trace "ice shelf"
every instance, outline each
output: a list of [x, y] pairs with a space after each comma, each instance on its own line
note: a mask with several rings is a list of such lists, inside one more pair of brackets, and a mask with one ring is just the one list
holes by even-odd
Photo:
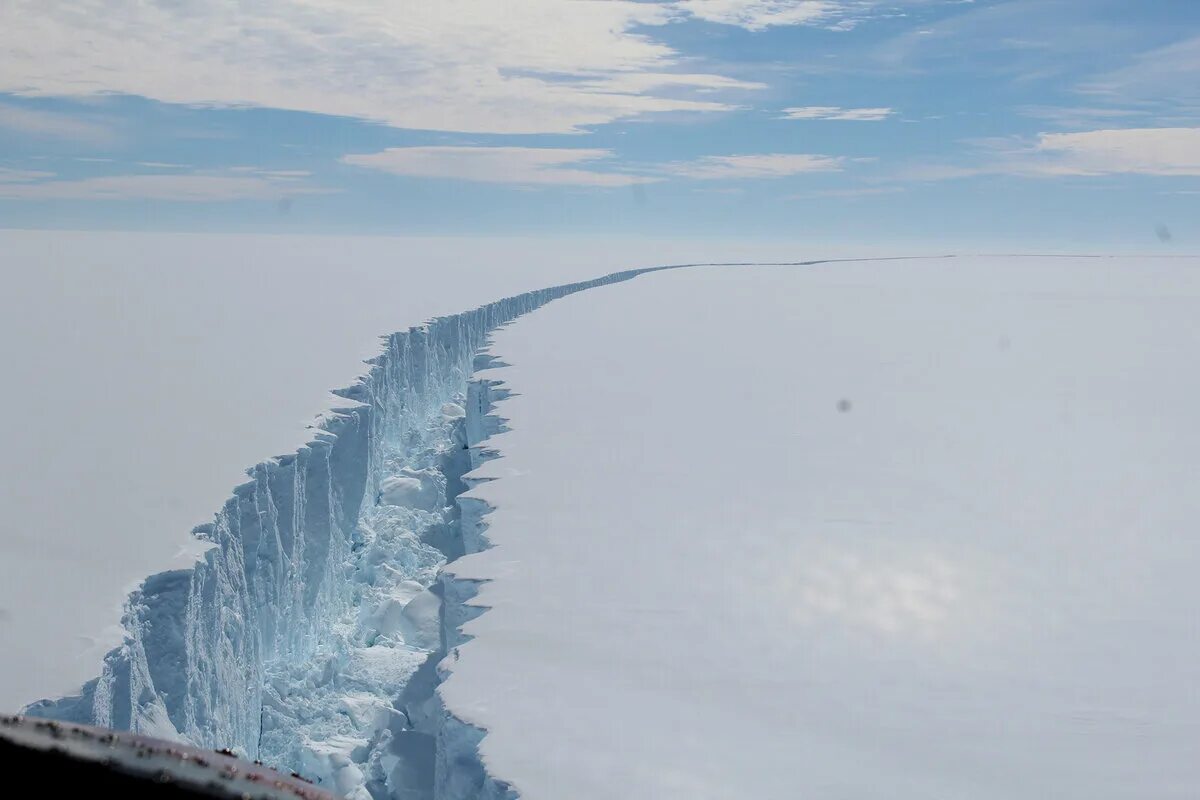
[[501, 456], [472, 471], [462, 501], [489, 504], [487, 548], [449, 563], [442, 573], [480, 582], [469, 606], [488, 609], [461, 627], [468, 640], [451, 653], [437, 694], [455, 717], [485, 730], [477, 760], [527, 800], [693, 800], [1086, 798], [1096, 800], [1192, 797], [1200, 783], [1200, 696], [1194, 690], [1200, 655], [1200, 560], [1198, 472], [1200, 380], [1191, 368], [1200, 340], [1200, 259], [962, 257], [789, 268], [703, 268], [655, 275], [563, 299], [498, 330], [489, 349], [510, 365], [475, 377], [503, 381], [510, 395], [496, 406], [508, 429], [484, 445]]
[[349, 797], [445, 798], [485, 795], [483, 769], [473, 762], [473, 744], [483, 734], [459, 723], [439, 707], [437, 664], [456, 643], [471, 584], [439, 581], [442, 564], [482, 545], [482, 507], [455, 501], [466, 487], [461, 476], [488, 456], [473, 447], [497, 429], [487, 383], [469, 381], [490, 331], [556, 298], [667, 267], [652, 267], [520, 294], [392, 335], [359, 383], [336, 392], [348, 402], [323, 418], [312, 441], [296, 452], [258, 463], [211, 521], [194, 532], [211, 546], [194, 568], [153, 574], [130, 596], [123, 619], [124, 642], [106, 655], [101, 673], [73, 696], [33, 703], [25, 714], [120, 729], [234, 752], [302, 775]]
[[[609, 797], [622, 786], [653, 787], [624, 796], [783, 796], [771, 788], [809, 786], [794, 774], [798, 762], [811, 786], [838, 785], [864, 761], [857, 744], [876, 740], [877, 731], [866, 725], [844, 748], [810, 720], [838, 727], [845, 709], [866, 702], [857, 719], [886, 721], [890, 707], [846, 680], [845, 691], [802, 692], [781, 705], [778, 676], [819, 673], [816, 649], [764, 648], [738, 608], [772, 629], [781, 621], [798, 628], [782, 641], [804, 644], [812, 626], [852, 629], [889, 642], [909, 623], [923, 636], [931, 622], [924, 586], [984, 589], [944, 569], [945, 559], [887, 550], [941, 531], [976, 530], [975, 519], [913, 514], [898, 505], [898, 533], [868, 553], [895, 554], [895, 563], [858, 559], [828, 550], [846, 530], [814, 518], [787, 536], [797, 552], [785, 554], [762, 534], [780, 519], [797, 518], [771, 504], [794, 493], [839, 519], [860, 513], [870, 491], [914, 470], [910, 455], [945, 433], [942, 407], [958, 408], [961, 441], [973, 444], [955, 451], [954, 487], [965, 485], [960, 473], [997, 448], [999, 467], [1028, 460], [1028, 418], [1046, 427], [1033, 441], [1054, 441], [1073, 432], [1038, 397], [1003, 407], [1006, 376], [978, 357], [979, 342], [1007, 354], [1012, 343], [996, 332], [1016, 320], [1062, 348], [1049, 363], [1050, 377], [1029, 366], [1019, 385], [1051, 386], [1069, 364], [1071, 386], [1107, 380], [1110, 360], [1130, 372], [1143, 356], [1121, 343], [1149, 341], [1140, 304], [1159, 303], [1164, 320], [1179, 302], [1156, 287], [1183, 274], [1160, 267], [1148, 284], [1144, 264], [1027, 261], [1016, 285], [1012, 264], [919, 262], [901, 273], [875, 261], [826, 275], [826, 283], [771, 283], [766, 270], [748, 283], [745, 274], [690, 272], [680, 300], [674, 279], [638, 282], [638, 296], [572, 316], [582, 298], [551, 308], [504, 332], [503, 345], [519, 344], [523, 325], [567, 349], [573, 371], [542, 366], [539, 384], [520, 371], [531, 351], [514, 348], [518, 390], [528, 394], [500, 407], [519, 429], [489, 442], [506, 424], [495, 412], [510, 392], [489, 370], [501, 365], [487, 347], [497, 329], [555, 299], [672, 267], [631, 270], [514, 296], [392, 335], [360, 381], [336, 393], [346, 402], [324, 418], [309, 445], [254, 466], [211, 522], [195, 531], [210, 547], [194, 568], [151, 575], [129, 599], [123, 621], [125, 641], [106, 656], [101, 674], [72, 696], [38, 702], [25, 711], [31, 715], [122, 729], [236, 753], [309, 778], [345, 797], [438, 800], [507, 800], [558, 796]], [[1099, 433], [1068, 439], [1052, 451], [1074, 456], [1074, 483], [1055, 473], [1027, 481], [1049, 488], [1062, 517], [1048, 517], [1038, 541], [1060, 541], [1012, 564], [1011, 574], [1050, 585], [1040, 596], [1059, 600], [1055, 554], [1084, 541], [1065, 520], [1094, 499], [1087, 466], [1119, 463], [1087, 452], [1106, 441]], [[923, 741], [941, 742], [923, 769], [885, 759], [869, 775], [893, 774], [923, 798], [942, 785], [937, 758], [962, 742], [988, 743], [985, 734], [936, 739], [955, 729], [957, 705], [943, 698], [922, 707]], [[1036, 776], [1029, 763], [1071, 788], [1087, 783], [1061, 767], [1071, 759], [1040, 759], [1045, 748], [1002, 740], [978, 759], [985, 765], [1013, 762], [1013, 774]], [[507, 469], [523, 470], [521, 435], [538, 437], [538, 422], [543, 443], [567, 430], [596, 437], [557, 454], [568, 462], [541, 468], [537, 481], [505, 477]], [[1054, 711], [1072, 737], [1077, 731], [1067, 712], [1036, 694], [1046, 674], [1015, 672], [1026, 685], [986, 718]], [[1154, 564], [1155, 586], [1169, 587], [1148, 535], [1129, 545], [1142, 561], [1097, 558], [1094, 563], [1127, 578], [1131, 563]], [[547, 515], [545, 497], [561, 498], [583, 484], [612, 512], [570, 522], [586, 492]], [[1032, 545], [1023, 528], [993, 525], [978, 541], [1014, 554]], [[660, 593], [657, 617], [645, 614], [645, 598], [592, 602], [594, 589], [614, 585]], [[1056, 335], [1063, 311], [1042, 308], [1042, 297], [1078, 296], [1079, 335]], [[870, 587], [893, 584], [918, 593], [899, 618], [875, 601]], [[885, 462], [868, 446], [911, 435], [918, 438], [893, 449], [903, 460], [882, 478], [872, 472]], [[759, 711], [778, 706], [793, 724], [799, 707], [807, 710], [787, 738], [760, 724]], [[771, 568], [737, 584], [725, 531], [739, 534], [737, 561]], [[752, 437], [733, 424], [700, 436], [708, 422], [733, 412], [767, 432]], [[543, 659], [547, 641], [560, 654], [582, 646], [582, 671]], [[1151, 625], [1140, 625], [1121, 641], [1146, 639], [1138, 653], [1162, 652]], [[837, 678], [876, 666], [825, 654]], [[1117, 328], [1112, 309], [1093, 302], [1084, 290], [1122, 300], [1125, 328]], [[637, 669], [650, 672], [636, 708], [622, 708]], [[534, 420], [526, 400], [550, 396], [556, 380], [571, 382]], [[797, 462], [780, 442], [804, 441], [820, 458]], [[968, 702], [1005, 696], [987, 683], [960, 691]], [[878, 424], [874, 435], [840, 440], [848, 421]], [[804, 369], [784, 370], [789, 379], [773, 389], [763, 378], [796, 357]], [[811, 584], [833, 592], [809, 610], [793, 608], [797, 596], [810, 603]], [[962, 676], [933, 664], [927, 684], [950, 685]], [[899, 722], [886, 730], [908, 731], [910, 695], [900, 691]], [[888, 664], [869, 685], [906, 686]], [[1191, 563], [1177, 546], [1162, 561], [1181, 573]], [[925, 369], [925, 357], [947, 347], [946, 371]], [[754, 298], [738, 317], [716, 301], [735, 297]], [[574, 337], [532, 324], [550, 314], [549, 325], [581, 325]], [[970, 331], [976, 337], [954, 350], [943, 330]], [[976, 480], [971, 486], [1006, 486], [1018, 478], [1002, 469], [996, 479]], [[863, 383], [847, 395], [813, 393], [814, 379], [826, 393], [843, 390], [833, 379]], [[882, 346], [880, 320], [909, 337]], [[715, 661], [685, 680], [673, 668], [710, 659]], [[809, 292], [852, 299], [835, 312]], [[1076, 616], [1075, 638], [1097, 619], [1084, 607]], [[839, 471], [830, 454], [847, 457], [863, 447], [860, 460]], [[1082, 346], [1078, 338], [1107, 331], [1106, 347]], [[689, 324], [666, 324], [657, 310], [669, 306]], [[626, 383], [588, 378], [605, 364]], [[745, 513], [721, 514], [748, 506], [766, 515], [755, 525]], [[628, 490], [598, 491], [619, 472]], [[1171, 334], [1154, 351], [1164, 353], [1188, 337]], [[715, 440], [732, 442], [733, 450], [713, 461]], [[614, 309], [623, 321], [619, 336], [607, 334]], [[998, 385], [959, 379], [980, 370]], [[1130, 442], [1158, 441], [1134, 425]], [[1146, 361], [1147, 377], [1164, 375], [1163, 365]], [[1094, 695], [1105, 702], [1118, 694], [1098, 684]], [[1174, 403], [1183, 404], [1194, 384], [1180, 385]], [[695, 749], [672, 767], [672, 748]], [[680, 459], [696, 473], [681, 486]], [[905, 394], [918, 374], [931, 386]], [[734, 497], [718, 514], [704, 504]], [[1158, 627], [1179, 616], [1145, 615]], [[1080, 747], [1081, 764], [1094, 762], [1093, 750]], [[636, 470], [626, 462], [637, 451], [646, 457]], [[1118, 782], [1106, 781], [1111, 797], [1123, 797]], [[877, 416], [894, 405], [910, 416]], [[536, 481], [535, 502], [518, 501]], [[613, 419], [636, 420], [614, 434]], [[716, 329], [720, 340], [692, 348]], [[644, 689], [668, 674], [671, 679], [656, 691]], [[967, 776], [976, 796], [985, 796], [973, 774]], [[582, 592], [584, 614], [569, 610]], [[562, 613], [582, 627], [564, 630]], [[1058, 491], [1079, 484], [1074, 500]], [[728, 691], [711, 693], [722, 674]], [[624, 668], [605, 666], [622, 652]], [[682, 614], [701, 597], [698, 614]], [[654, 449], [669, 441], [669, 459]], [[1112, 389], [1112, 402], [1132, 400]], [[658, 575], [666, 564], [675, 583]], [[1042, 625], [1037, 614], [1015, 615]], [[1106, 544], [1125, 541], [1117, 530]], [[1113, 770], [1123, 761], [1101, 758]], [[877, 398], [874, 418], [866, 402]], [[1169, 751], [1162, 762], [1177, 767]]]

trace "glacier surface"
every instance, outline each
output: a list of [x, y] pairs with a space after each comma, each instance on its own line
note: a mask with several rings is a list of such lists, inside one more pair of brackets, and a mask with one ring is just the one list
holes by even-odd
[[440, 693], [453, 715], [488, 731], [478, 746], [482, 762], [525, 800], [879, 798], [1003, 800], [1043, 797], [1101, 800], [1193, 797], [1200, 780], [1199, 617], [1200, 432], [1194, 421], [1200, 402], [1200, 259], [959, 258], [785, 267], [703, 268], [651, 275], [551, 303], [498, 332], [491, 351], [511, 365], [479, 374], [512, 392], [497, 408], [510, 428], [485, 444], [501, 455], [466, 476], [475, 484], [459, 501], [486, 504], [490, 548], [446, 566], [452, 580], [482, 581], [470, 607], [489, 609], [470, 621]]
[[530, 290], [594, 277], [631, 266], [703, 260], [777, 260], [799, 251], [795, 245], [631, 239], [428, 238], [138, 233], [1, 230], [0, 251], [5, 287], [0, 293], [0, 360], [5, 366], [0, 416], [6, 423], [0, 487], [0, 710], [13, 711], [36, 699], [70, 692], [97, 673], [105, 653], [122, 641], [122, 602], [145, 576], [172, 569], [190, 569], [200, 548], [188, 532], [225, 502], [232, 487], [244, 481], [246, 467], [274, 454], [294, 453], [312, 437], [313, 417], [345, 403], [328, 389], [352, 383], [382, 347], [379, 336]]
[[105, 656], [102, 672], [76, 695], [32, 704], [25, 714], [119, 729], [221, 749], [297, 772], [348, 797], [479, 797], [484, 778], [479, 768], [459, 768], [454, 759], [471, 763], [478, 734], [448, 717], [435, 694], [437, 663], [458, 641], [456, 612], [442, 613], [441, 565], [481, 546], [481, 509], [467, 509], [465, 524], [455, 499], [467, 487], [462, 478], [486, 456], [470, 448], [498, 429], [485, 385], [467, 386], [479, 352], [494, 329], [554, 299], [661, 268], [617, 272], [602, 278], [527, 292], [392, 335], [361, 381], [335, 393], [347, 402], [324, 417], [314, 439], [295, 453], [257, 464], [212, 521], [194, 532], [211, 546], [194, 567], [151, 575], [130, 597], [123, 620], [124, 642]]
[[[393, 335], [296, 452], [257, 464], [212, 521], [195, 529], [206, 548], [197, 563], [146, 578], [126, 603], [121, 644], [105, 656], [101, 674], [73, 696], [35, 703], [30, 713], [123, 728], [235, 751], [302, 774], [352, 798], [793, 797], [797, 792], [854, 796], [1145, 796], [1184, 796], [1200, 713], [1185, 697], [1196, 625], [1181, 607], [1199, 559], [1193, 543], [1172, 535], [1197, 508], [1179, 475], [1194, 474], [1193, 445], [1178, 420], [1197, 398], [1197, 382], [1168, 368], [1195, 353], [1195, 262], [1037, 259], [957, 260], [695, 268], [626, 282], [657, 267], [521, 293]], [[1160, 389], [1152, 410], [1129, 386]], [[1123, 606], [1103, 596], [1119, 584]], [[1146, 690], [1151, 665], [1162, 686]], [[1116, 642], [1134, 650], [1113, 660]]]

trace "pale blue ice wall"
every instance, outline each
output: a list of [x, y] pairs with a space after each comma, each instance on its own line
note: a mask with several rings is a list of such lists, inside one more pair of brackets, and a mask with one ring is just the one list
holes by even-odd
[[[202, 746], [231, 748], [255, 759], [261, 754], [265, 697], [276, 703], [267, 683], [346, 638], [335, 623], [360, 617], [363, 586], [353, 573], [362, 567], [358, 552], [367, 533], [362, 524], [377, 505], [382, 482], [422, 454], [463, 444], [445, 441], [455, 427], [443, 423], [444, 404], [464, 403], [474, 358], [492, 329], [559, 297], [596, 286], [626, 280], [649, 270], [631, 270], [588, 281], [525, 293], [388, 337], [384, 348], [360, 383], [337, 393], [356, 404], [328, 414], [311, 442], [295, 453], [257, 464], [215, 517], [196, 532], [214, 545], [194, 568], [150, 576], [130, 598], [124, 620], [125, 642], [105, 656], [102, 672], [75, 696], [33, 704], [27, 713], [182, 739]], [[452, 557], [468, 548], [455, 513], [446, 517], [447, 527], [438, 548]], [[278, 740], [291, 732], [275, 727], [271, 755], [287, 752]], [[413, 554], [392, 553], [400, 562]], [[442, 486], [443, 499], [453, 501]]]

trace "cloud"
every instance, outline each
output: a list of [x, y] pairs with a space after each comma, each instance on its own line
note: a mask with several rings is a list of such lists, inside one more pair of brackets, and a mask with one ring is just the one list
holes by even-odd
[[409, 177], [446, 179], [527, 186], [576, 186], [617, 187], [656, 182], [671, 178], [698, 180], [740, 180], [779, 178], [809, 172], [840, 171], [843, 159], [825, 155], [780, 153], [745, 155], [708, 156], [696, 160], [642, 165], [637, 172], [600, 171], [583, 167], [613, 157], [613, 152], [605, 149], [464, 146], [417, 146], [392, 148], [376, 153], [346, 155], [341, 160], [345, 163]]
[[1041, 134], [1036, 148], [1039, 153], [1048, 155], [1055, 165], [1056, 174], [1096, 175], [1127, 174], [1193, 176], [1200, 175], [1200, 128], [1142, 128], [1134, 129], [1100, 130], [1086, 132]]
[[1025, 116], [1038, 119], [1063, 128], [1079, 128], [1093, 125], [1112, 124], [1117, 121], [1146, 116], [1148, 112], [1134, 109], [1080, 106], [1057, 106], [1032, 105], [1018, 108], [1017, 112]]
[[793, 107], [783, 109], [784, 118], [794, 120], [812, 120], [877, 121], [883, 120], [895, 113], [892, 108], [846, 108], [827, 106], [810, 106], [806, 107]]
[[1143, 53], [1126, 66], [1102, 74], [1084, 83], [1080, 88], [1084, 93], [1130, 102], [1165, 102], [1169, 104], [1194, 104], [1200, 102], [1200, 36], [1194, 36], [1163, 47]]
[[894, 186], [884, 186], [882, 187], [863, 187], [844, 189], [829, 189], [809, 191], [788, 196], [784, 199], [822, 199], [826, 198], [855, 199], [866, 197], [901, 193], [905, 191], [904, 187]]
[[1032, 142], [1010, 139], [987, 140], [977, 143], [983, 157], [979, 163], [964, 165], [942, 164], [923, 165], [906, 171], [902, 176], [917, 180], [941, 180], [990, 175], [1012, 175], [1028, 177], [1135, 175], [1168, 176], [1200, 176], [1200, 128], [1135, 128], [1098, 130], [1068, 133], [1042, 133]]
[[1129, 5], [1127, 0], [1004, 0], [1000, 2], [961, 4], [958, 11], [905, 30], [873, 48], [870, 59], [892, 76], [905, 72], [916, 74], [982, 74], [1025, 82], [1054, 80], [1060, 86], [1081, 67], [1091, 69], [1114, 54], [1127, 51], [1140, 37], [1139, 27], [1121, 19], [1120, 10]]
[[24, 170], [13, 169], [0, 167], [0, 184], [11, 183], [26, 183], [53, 177], [54, 173], [42, 171]]
[[217, 202], [252, 199], [277, 200], [294, 195], [328, 193], [329, 189], [306, 185], [293, 180], [282, 180], [266, 174], [243, 175], [225, 174], [134, 174], [102, 176], [65, 180], [40, 180], [50, 174], [27, 173], [38, 177], [18, 182], [6, 182], [0, 176], [0, 199], [35, 200], [146, 200], [184, 202]]
[[696, 18], [704, 21], [741, 27], [751, 31], [760, 31], [773, 26], [810, 25], [828, 21], [845, 10], [845, 4], [831, 0], [683, 0], [678, 7]]
[[711, 156], [688, 162], [676, 162], [663, 167], [666, 173], [676, 176], [700, 180], [716, 180], [780, 178], [803, 173], [840, 171], [843, 162], [841, 158], [822, 155], [773, 153], [749, 155]]
[[579, 168], [580, 165], [612, 157], [612, 151], [602, 149], [534, 148], [528, 147], [423, 146], [391, 148], [377, 153], [347, 155], [342, 158], [343, 163], [385, 171], [396, 175], [424, 178], [443, 178], [477, 182], [525, 185], [584, 186], [612, 187], [651, 182], [656, 178], [613, 172], [603, 172]]
[[[25, 136], [36, 137], [48, 137], [97, 145], [109, 145], [117, 139], [115, 132], [110, 126], [71, 114], [32, 109], [10, 104], [0, 103], [0, 129], [5, 129]], [[5, 34], [0, 33], [0, 39]]]
[[673, 4], [614, 0], [462, 0], [452, 3], [417, 0], [180, 0], [134, 3], [105, 0], [71, 4], [29, 0], [8, 0], [0, 6], [0, 92], [34, 96], [95, 96], [111, 93], [135, 95], [169, 103], [229, 107], [265, 107], [358, 118], [403, 128], [483, 133], [567, 133], [624, 118], [666, 112], [717, 112], [735, 108], [712, 93], [757, 89], [761, 85], [683, 68], [684, 56], [646, 32], [677, 20], [684, 12]]
[[930, 0], [829, 0], [680, 0], [674, 4], [676, 8], [699, 20], [738, 27], [754, 32], [777, 26], [814, 25], [840, 31], [850, 30], [865, 19], [876, 16], [891, 16], [899, 14], [895, 7], [929, 4]]

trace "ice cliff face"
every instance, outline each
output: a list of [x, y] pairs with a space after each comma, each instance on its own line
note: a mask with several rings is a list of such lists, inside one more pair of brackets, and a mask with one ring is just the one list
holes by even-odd
[[75, 696], [35, 703], [27, 714], [138, 732], [234, 752], [303, 775], [349, 797], [460, 798], [515, 796], [509, 788], [486, 777], [475, 752], [482, 733], [455, 720], [442, 708], [436, 691], [441, 663], [460, 641], [458, 626], [477, 610], [464, 605], [474, 587], [439, 577], [444, 562], [484, 546], [484, 506], [455, 500], [466, 487], [463, 476], [488, 455], [475, 446], [500, 426], [488, 412], [498, 390], [492, 383], [469, 380], [474, 370], [490, 363], [478, 354], [493, 329], [558, 297], [630, 278], [650, 270], [632, 270], [585, 282], [534, 291], [392, 335], [359, 383], [337, 393], [351, 402], [322, 419], [313, 440], [297, 452], [257, 464], [210, 523], [195, 529], [212, 546], [194, 568], [152, 575], [129, 599], [123, 620], [125, 641], [104, 658], [102, 672]]

